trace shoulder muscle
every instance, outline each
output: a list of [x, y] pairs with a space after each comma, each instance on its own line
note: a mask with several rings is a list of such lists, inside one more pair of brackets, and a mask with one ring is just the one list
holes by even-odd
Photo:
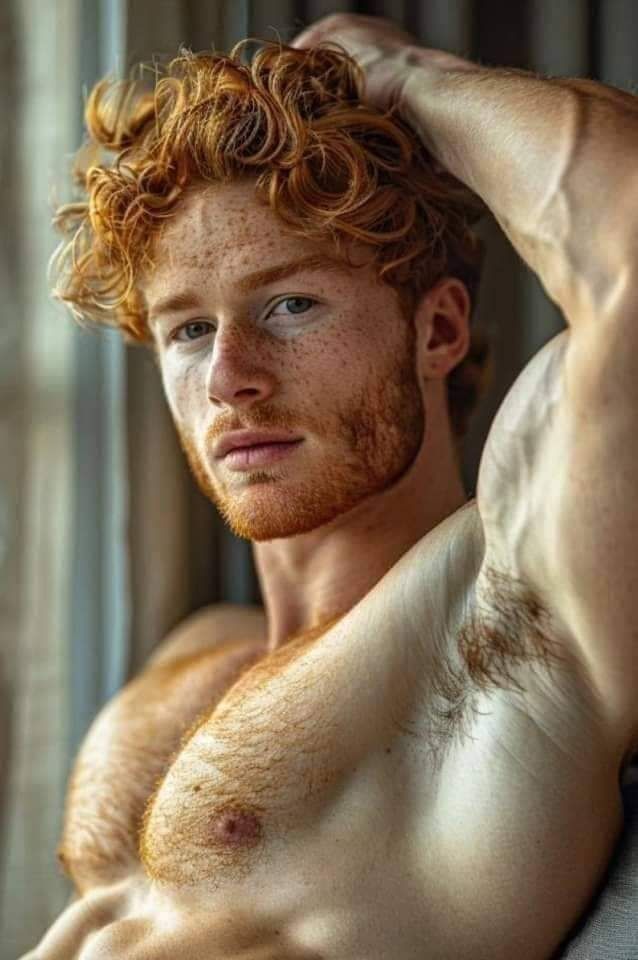
[[256, 644], [266, 640], [266, 619], [262, 607], [227, 604], [214, 604], [201, 608], [176, 625], [159, 644], [148, 659], [146, 666], [151, 667], [188, 657], [229, 644], [244, 644], [248, 641]]
[[256, 637], [261, 622], [256, 609], [222, 605], [197, 611], [171, 631], [139, 674], [131, 680], [101, 709], [83, 740], [68, 783], [62, 836], [57, 853], [62, 868], [80, 892], [106, 884], [139, 870], [137, 836], [145, 805], [167, 770], [189, 729], [200, 717], [210, 712], [236, 679], [258, 657]]

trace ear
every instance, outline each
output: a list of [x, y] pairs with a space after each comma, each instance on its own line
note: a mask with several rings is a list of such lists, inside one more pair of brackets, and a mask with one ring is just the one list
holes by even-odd
[[418, 374], [427, 380], [444, 379], [463, 359], [467, 353], [470, 343], [470, 329], [469, 322], [471, 310], [470, 296], [464, 283], [456, 277], [444, 277], [425, 293], [417, 305], [414, 317], [415, 329], [417, 337]]

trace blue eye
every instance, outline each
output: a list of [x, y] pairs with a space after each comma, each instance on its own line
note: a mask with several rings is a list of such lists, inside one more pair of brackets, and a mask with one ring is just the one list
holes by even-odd
[[271, 313], [274, 314], [279, 307], [283, 305], [287, 305], [290, 312], [282, 315], [296, 315], [307, 312], [317, 301], [307, 297], [288, 297], [276, 304]]
[[[173, 336], [173, 339], [179, 340], [178, 334], [189, 329], [200, 327], [211, 327], [211, 324], [205, 321], [193, 321], [183, 325], [176, 330]], [[198, 336], [192, 337], [186, 336], [186, 342], [191, 342], [201, 338]]]

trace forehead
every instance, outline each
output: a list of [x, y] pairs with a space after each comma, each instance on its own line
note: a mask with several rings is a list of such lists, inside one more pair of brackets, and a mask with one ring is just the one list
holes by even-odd
[[248, 180], [227, 184], [208, 184], [195, 186], [184, 195], [177, 210], [164, 224], [154, 243], [154, 278], [159, 279], [163, 273], [178, 270], [204, 270], [222, 275], [230, 265], [236, 266], [244, 260], [252, 262], [261, 260], [285, 259], [288, 253], [298, 256], [320, 251], [319, 245], [293, 235], [283, 220], [266, 204], [256, 196], [254, 180]]
[[330, 239], [320, 242], [295, 235], [290, 228], [255, 192], [255, 181], [251, 179], [227, 184], [200, 184], [192, 186], [181, 198], [178, 208], [164, 222], [153, 244], [153, 267], [138, 283], [149, 312], [156, 313], [158, 303], [179, 293], [192, 291], [233, 296], [240, 292], [242, 278], [288, 263], [309, 259], [332, 261], [333, 265], [326, 268], [330, 284], [343, 293], [364, 287], [376, 288], [379, 282], [371, 262], [372, 248], [362, 243], [350, 243], [348, 247], [350, 263], [362, 265], [359, 270], [346, 265]]

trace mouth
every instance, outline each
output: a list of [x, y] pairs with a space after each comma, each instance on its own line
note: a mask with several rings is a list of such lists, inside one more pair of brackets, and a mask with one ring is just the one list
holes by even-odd
[[283, 459], [291, 455], [294, 451], [303, 441], [302, 439], [291, 441], [282, 441], [262, 443], [233, 448], [223, 458], [223, 463], [232, 470], [239, 471], [261, 466], [265, 466]]

